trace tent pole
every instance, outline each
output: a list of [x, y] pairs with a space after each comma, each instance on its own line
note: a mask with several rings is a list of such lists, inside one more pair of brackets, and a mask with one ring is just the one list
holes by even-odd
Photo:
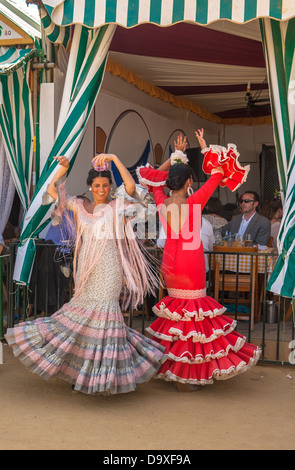
[[32, 65], [32, 69], [34, 70], [41, 69], [50, 69], [54, 68], [55, 64], [54, 62], [47, 62], [45, 59], [43, 63], [38, 62], [34, 62]]
[[33, 139], [33, 153], [32, 170], [32, 174], [30, 192], [30, 197], [31, 199], [35, 191], [36, 183], [36, 179], [39, 175], [35, 173], [40, 171], [39, 170], [36, 160], [36, 131], [37, 127], [36, 123], [37, 119], [38, 93], [38, 70], [34, 68], [33, 64], [37, 62], [33, 62], [32, 65], [33, 82], [32, 99], [33, 126], [34, 135]]

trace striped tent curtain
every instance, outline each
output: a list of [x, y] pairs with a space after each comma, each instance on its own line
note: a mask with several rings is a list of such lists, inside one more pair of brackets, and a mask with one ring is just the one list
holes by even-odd
[[57, 25], [53, 22], [47, 10], [42, 6], [39, 11], [40, 11], [40, 17], [42, 24], [44, 33], [46, 37], [51, 43], [63, 45], [67, 49], [71, 43], [72, 31], [72, 26], [68, 26], [64, 27]]
[[[29, 62], [8, 75], [5, 73], [0, 73], [0, 126], [10, 170], [14, 183], [22, 204], [25, 210], [29, 208], [31, 178], [33, 151], [33, 124], [31, 100], [31, 93], [28, 82], [29, 78]], [[9, 52], [7, 50], [5, 62], [7, 65]]]
[[9, 219], [10, 213], [12, 206], [15, 192], [15, 188], [9, 167], [4, 145], [3, 139], [0, 132], [0, 174], [3, 176], [0, 179], [0, 215], [1, 213], [0, 222], [0, 245], [5, 245], [3, 234], [7, 223]]
[[272, 275], [268, 284], [267, 289], [277, 294], [291, 298], [295, 296], [295, 18], [288, 21], [280, 22], [270, 19], [261, 20], [261, 28], [268, 73], [268, 79], [270, 91], [272, 110], [274, 134], [281, 189], [283, 201], [283, 217], [278, 238], [279, 257]]
[[28, 48], [20, 49], [12, 46], [8, 47], [2, 46], [0, 49], [0, 74], [9, 74], [20, 67], [23, 63], [27, 62], [36, 55], [37, 50], [32, 48]]
[[24, 218], [17, 254], [13, 278], [16, 283], [23, 284], [29, 283], [36, 250], [34, 239], [50, 221], [50, 215], [52, 208], [48, 206], [42, 206], [42, 195], [46, 190], [49, 182], [58, 168], [57, 162], [52, 158], [57, 155], [66, 155], [70, 161], [70, 170], [73, 164], [83, 137], [87, 122], [101, 85], [105, 69], [107, 52], [116, 27], [111, 25], [92, 30], [77, 24], [74, 29], [67, 71], [55, 139], [54, 143], [38, 181], [34, 195]]

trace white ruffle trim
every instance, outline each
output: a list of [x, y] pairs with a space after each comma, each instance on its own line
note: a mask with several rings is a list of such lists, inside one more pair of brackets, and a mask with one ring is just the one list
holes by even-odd
[[[231, 148], [236, 155], [236, 159], [235, 163], [238, 169], [246, 171], [245, 172], [242, 182], [238, 184], [235, 189], [236, 190], [243, 184], [244, 184], [247, 179], [250, 169], [250, 165], [242, 166], [239, 161], [240, 154], [237, 149], [236, 145], [232, 143], [229, 143], [227, 147], [211, 144], [213, 145], [211, 145], [200, 151], [205, 155], [208, 151], [211, 151], [215, 153], [218, 153], [219, 157], [218, 158], [219, 162], [221, 165], [227, 162], [227, 158], [228, 160], [227, 153]], [[227, 178], [223, 178], [222, 181], [224, 183], [229, 179]], [[212, 171], [211, 174], [213, 174]]]
[[208, 379], [203, 379], [199, 380], [193, 379], [183, 379], [173, 374], [169, 370], [162, 374], [160, 373], [153, 377], [159, 379], [163, 379], [167, 381], [182, 382], [180, 383], [195, 385], [206, 385], [213, 384], [215, 380], [226, 380], [245, 372], [256, 365], [261, 355], [261, 348], [258, 347], [253, 358], [252, 357], [247, 365], [245, 361], [243, 361], [237, 366], [233, 365], [228, 369], [220, 369], [216, 368]]
[[171, 336], [155, 331], [150, 327], [145, 330], [154, 336], [159, 339], [172, 342], [179, 340], [186, 341], [191, 337], [193, 342], [199, 342], [202, 344], [211, 342], [215, 340], [221, 336], [225, 336], [235, 330], [237, 323], [234, 319], [231, 324], [228, 323], [224, 325], [223, 329], [216, 329], [212, 328], [213, 332], [209, 338], [206, 335], [196, 331], [190, 331], [188, 335], [183, 335], [183, 332], [175, 327], [171, 327], [168, 332], [171, 333]]
[[[201, 153], [205, 154], [206, 152], [211, 151], [219, 154], [219, 158], [221, 164], [227, 161], [227, 157], [226, 156], [227, 152], [232, 148], [237, 158], [238, 159], [240, 155], [235, 144], [229, 142], [226, 149], [224, 146], [213, 144], [210, 145], [201, 151]], [[243, 169], [238, 160], [237, 161], [237, 166], [241, 169]]]
[[[245, 173], [243, 178], [241, 182], [241, 183], [238, 184], [235, 189], [236, 191], [247, 179], [247, 177], [250, 170], [250, 165], [246, 165], [246, 166], [242, 168], [245, 170]], [[226, 178], [222, 181], [224, 182], [228, 179]], [[240, 167], [239, 163], [237, 162], [239, 167]]]
[[140, 166], [136, 168], [136, 173], [139, 183], [143, 186], [147, 188], [149, 186], [158, 187], [167, 185], [166, 184], [166, 180], [164, 181], [154, 182], [142, 177], [140, 174], [139, 170], [142, 168], [147, 168], [149, 167], [154, 168], [148, 163], [144, 166]]
[[[189, 351], [184, 352], [181, 356], [176, 356], [170, 352], [168, 353], [167, 358], [172, 360], [176, 362], [179, 362], [191, 364], [199, 364], [209, 362], [214, 359], [217, 360], [227, 356], [230, 351], [232, 351], [236, 353], [243, 347], [246, 342], [246, 337], [238, 337], [235, 345], [228, 345], [226, 349], [223, 349], [216, 353], [212, 351], [205, 356], [200, 354], [194, 357], [193, 357]], [[185, 353], [186, 354], [190, 354], [191, 358], [187, 357], [183, 357]]]
[[224, 306], [220, 309], [216, 309], [212, 310], [204, 311], [200, 308], [199, 311], [193, 311], [191, 312], [184, 309], [182, 310], [184, 314], [183, 316], [176, 312], [171, 312], [166, 306], [164, 302], [161, 302], [159, 310], [155, 305], [152, 309], [155, 314], [159, 317], [165, 318], [170, 320], [177, 321], [184, 320], [191, 321], [193, 317], [195, 321], [202, 321], [206, 318], [213, 318], [217, 316], [221, 315], [227, 310]]
[[[188, 335], [183, 335], [183, 334], [182, 330], [175, 328], [177, 327], [172, 327], [169, 329], [169, 333], [171, 333], [174, 337], [183, 341], [187, 341], [190, 338], [192, 338], [193, 342], [199, 342], [202, 344], [214, 341], [216, 339], [221, 336], [225, 336], [235, 330], [236, 326], [236, 322], [235, 319], [231, 325], [231, 327], [229, 323], [225, 325], [223, 329], [212, 329], [213, 333], [208, 338], [206, 335], [196, 331], [190, 331]], [[230, 327], [226, 329], [225, 329], [228, 325]]]

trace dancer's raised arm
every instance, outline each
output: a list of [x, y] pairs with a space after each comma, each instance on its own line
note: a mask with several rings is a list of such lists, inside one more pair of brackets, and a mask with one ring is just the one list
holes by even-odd
[[196, 130], [195, 132], [197, 139], [201, 148], [201, 150], [204, 150], [207, 146], [206, 142], [204, 138], [204, 132], [203, 128]]
[[60, 167], [53, 177], [47, 188], [47, 191], [50, 196], [52, 196], [52, 198], [56, 200], [57, 198], [57, 190], [55, 186], [55, 183], [66, 174], [69, 168], [69, 161], [67, 157], [63, 156], [58, 156], [53, 158], [58, 161], [60, 166]]
[[[178, 150], [179, 150], [184, 153], [187, 147], [187, 139], [186, 135], [183, 139], [182, 134], [180, 134], [174, 142], [175, 151]], [[171, 165], [171, 160], [170, 158], [164, 162], [157, 170], [168, 171]]]

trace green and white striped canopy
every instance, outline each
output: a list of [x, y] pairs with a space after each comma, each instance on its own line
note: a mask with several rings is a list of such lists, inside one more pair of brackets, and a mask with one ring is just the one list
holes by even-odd
[[27, 49], [18, 49], [14, 47], [0, 47], [0, 74], [5, 74], [7, 75], [13, 72], [22, 66], [37, 54], [37, 50], [29, 48]]
[[81, 24], [92, 28], [99, 27], [104, 24], [113, 23], [129, 28], [142, 23], [152, 23], [162, 26], [168, 26], [183, 21], [197, 23], [205, 25], [220, 19], [227, 19], [239, 23], [243, 23], [259, 17], [268, 17], [280, 20], [290, 19], [295, 16], [293, 0], [77, 0], [46, 0], [42, 2], [56, 25], [65, 26], [73, 24]]
[[7, 19], [9, 23], [14, 25], [31, 37], [30, 48], [24, 47], [4, 46], [0, 47], [0, 131], [3, 137], [8, 162], [15, 186], [25, 211], [29, 208], [30, 201], [33, 154], [33, 144], [34, 138], [32, 108], [32, 96], [29, 84], [30, 66], [30, 60], [34, 57], [43, 55], [43, 51], [38, 48], [41, 36], [40, 27], [40, 22], [23, 11], [24, 5], [18, 5], [15, 1], [11, 3], [9, 0], [1, 0], [0, 9], [1, 16]]

